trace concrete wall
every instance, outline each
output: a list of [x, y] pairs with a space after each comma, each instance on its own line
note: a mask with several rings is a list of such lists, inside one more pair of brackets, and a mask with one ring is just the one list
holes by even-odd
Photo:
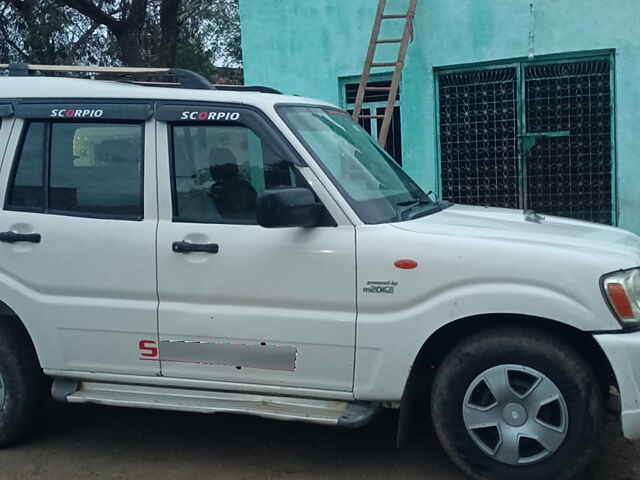
[[[402, 84], [403, 160], [406, 169], [426, 190], [437, 187], [434, 75], [435, 67], [526, 57], [529, 51], [530, 2], [535, 5], [535, 54], [543, 55], [615, 48], [615, 75], [617, 178], [620, 226], [640, 233], [640, 135], [636, 135], [640, 114], [640, 0], [418, 0], [419, 4], [415, 27], [415, 40], [410, 48]], [[360, 75], [377, 4], [377, 0], [240, 0], [246, 83], [268, 84], [284, 91], [341, 103], [339, 78]], [[404, 11], [409, 0], [388, 0], [387, 13]], [[386, 26], [385, 37], [398, 36], [402, 21], [390, 21]], [[394, 60], [383, 49], [377, 59]]]

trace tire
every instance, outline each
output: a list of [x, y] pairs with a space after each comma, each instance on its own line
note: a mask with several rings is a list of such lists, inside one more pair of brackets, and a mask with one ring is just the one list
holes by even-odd
[[0, 449], [9, 446], [23, 439], [32, 433], [40, 417], [46, 396], [46, 380], [38, 363], [33, 346], [24, 329], [12, 320], [7, 321], [0, 317]]
[[598, 448], [598, 437], [603, 421], [603, 392], [591, 368], [578, 353], [565, 342], [537, 330], [522, 328], [501, 328], [479, 333], [463, 341], [442, 362], [435, 376], [431, 398], [431, 415], [437, 435], [446, 453], [467, 475], [478, 480], [537, 480], [544, 479], [563, 480], [573, 478], [589, 465]]

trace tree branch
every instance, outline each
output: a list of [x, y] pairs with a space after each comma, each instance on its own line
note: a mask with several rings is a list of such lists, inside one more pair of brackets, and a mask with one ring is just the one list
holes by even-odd
[[29, 18], [32, 14], [35, 7], [35, 0], [6, 0], [7, 4], [12, 6], [16, 12], [20, 14], [24, 18]]
[[206, 6], [199, 2], [193, 2], [190, 4], [195, 6], [192, 9], [179, 13], [178, 20], [178, 25], [182, 25], [186, 19], [188, 19], [200, 14], [200, 13], [205, 11]]
[[19, 0], [7, 0], [3, 3], [13, 6], [14, 9], [18, 10], [18, 11], [22, 9], [24, 5], [23, 6], [23, 1]]
[[125, 21], [130, 26], [134, 26], [142, 28], [146, 16], [147, 0], [132, 0], [131, 8], [127, 17]]
[[85, 45], [96, 30], [100, 25], [100, 24], [96, 22], [92, 22], [92, 24], [88, 30], [82, 34], [76, 42], [75, 41], [72, 47], [74, 50], [81, 47]]
[[[0, 22], [0, 33], [10, 47], [14, 49], [22, 58], [23, 61], [28, 62], [29, 60], [29, 55], [24, 51], [12, 40], [11, 40], [10, 36], [5, 27], [4, 22]], [[4, 10], [3, 12], [2, 11], [4, 17]]]
[[106, 13], [100, 8], [94, 4], [91, 0], [57, 0], [57, 3], [74, 9], [93, 20], [95, 22], [107, 26], [110, 30], [114, 31], [122, 28], [122, 23]]

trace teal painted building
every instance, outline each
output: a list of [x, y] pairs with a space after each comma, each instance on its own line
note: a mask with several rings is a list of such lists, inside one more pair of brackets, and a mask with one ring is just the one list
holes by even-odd
[[[413, 40], [408, 53], [389, 150], [424, 188], [456, 202], [532, 209], [542, 212], [613, 224], [640, 234], [640, 0], [419, 0]], [[240, 0], [246, 84], [265, 84], [289, 93], [319, 98], [349, 109], [364, 61], [378, 0]], [[403, 20], [384, 21], [382, 38], [400, 37]], [[393, 62], [398, 46], [380, 45], [375, 59]], [[409, 0], [388, 0], [387, 13], [405, 12]], [[379, 113], [385, 99], [370, 95], [365, 106], [372, 113]], [[378, 68], [371, 82], [389, 82], [390, 72]], [[374, 119], [363, 126], [375, 134], [377, 127]]]

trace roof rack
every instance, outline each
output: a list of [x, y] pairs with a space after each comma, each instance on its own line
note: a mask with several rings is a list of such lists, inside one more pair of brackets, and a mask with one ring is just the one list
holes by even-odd
[[242, 85], [235, 85], [217, 84], [213, 84], [213, 88], [217, 90], [230, 91], [245, 91], [265, 93], [278, 94], [282, 94], [282, 92], [278, 90], [271, 87], [255, 85], [256, 86]]
[[0, 70], [6, 70], [9, 76], [29, 76], [33, 75], [50, 76], [60, 76], [77, 75], [83, 78], [102, 80], [108, 80], [145, 86], [213, 90], [246, 91], [279, 94], [283, 93], [270, 87], [260, 86], [228, 85], [213, 85], [203, 76], [190, 70], [177, 68], [123, 67], [44, 65], [17, 63], [10, 64], [0, 64]]

